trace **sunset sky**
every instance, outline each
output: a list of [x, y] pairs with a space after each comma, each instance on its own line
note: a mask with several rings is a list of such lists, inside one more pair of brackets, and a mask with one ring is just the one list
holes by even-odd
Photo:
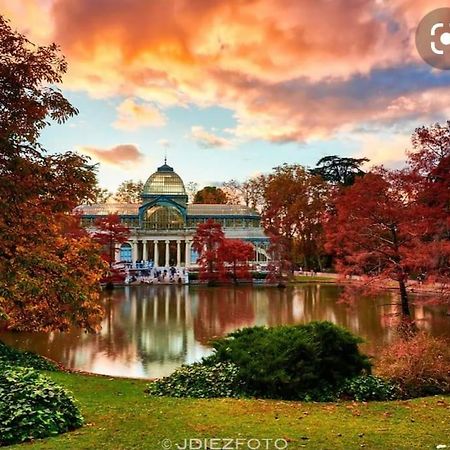
[[41, 142], [51, 151], [77, 150], [100, 162], [99, 177], [102, 185], [113, 190], [125, 179], [145, 179], [162, 161], [167, 150], [168, 161], [186, 182], [195, 181], [202, 185], [236, 178], [241, 180], [285, 162], [312, 166], [324, 155], [368, 156], [373, 162], [396, 166], [402, 161], [415, 126], [446, 120], [450, 117], [450, 71], [434, 70], [421, 60], [414, 46], [414, 32], [421, 18], [432, 9], [448, 5], [441, 1], [418, 0], [0, 0], [0, 13], [11, 20], [11, 25], [39, 44], [58, 42], [70, 66], [60, 89], [80, 111], [79, 115], [63, 125], [53, 125], [42, 134]]

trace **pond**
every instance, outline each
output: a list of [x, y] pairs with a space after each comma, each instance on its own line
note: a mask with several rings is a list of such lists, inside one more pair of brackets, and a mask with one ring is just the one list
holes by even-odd
[[[197, 361], [211, 352], [208, 342], [213, 338], [246, 326], [306, 323], [313, 320], [328, 320], [346, 327], [366, 340], [364, 350], [371, 354], [394, 337], [394, 330], [390, 324], [390, 316], [394, 311], [395, 294], [389, 293], [373, 298], [362, 298], [351, 308], [337, 302], [341, 287], [330, 284], [301, 284], [282, 289], [255, 286], [210, 288], [201, 286], [134, 286], [119, 288], [104, 296], [106, 312], [101, 332], [93, 336], [76, 330], [64, 333], [0, 333], [0, 339], [12, 346], [33, 351], [57, 361], [69, 368], [109, 375], [139, 378], [150, 378], [168, 375], [182, 364]], [[419, 327], [435, 335], [450, 335], [450, 318], [444, 308], [433, 306], [415, 306], [414, 315]]]

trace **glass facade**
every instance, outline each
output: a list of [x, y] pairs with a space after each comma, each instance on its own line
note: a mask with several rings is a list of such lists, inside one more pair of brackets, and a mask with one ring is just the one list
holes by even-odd
[[173, 207], [161, 206], [154, 206], [145, 212], [144, 228], [149, 229], [161, 230], [168, 229], [180, 229], [184, 227], [184, 220], [182, 215], [177, 209]]
[[151, 175], [147, 181], [144, 186], [143, 193], [144, 194], [156, 195], [160, 194], [169, 195], [186, 195], [184, 185], [182, 180], [176, 173], [172, 172], [166, 172], [158, 171]]
[[103, 217], [109, 214], [119, 214], [122, 223], [134, 230], [156, 230], [160, 231], [169, 230], [189, 230], [189, 234], [200, 224], [212, 219], [221, 224], [224, 229], [238, 229], [237, 233], [245, 233], [245, 229], [251, 229], [251, 236], [255, 235], [261, 226], [259, 213], [244, 205], [210, 204], [187, 204], [187, 197], [183, 181], [173, 168], [167, 165], [165, 161], [147, 180], [144, 186], [140, 203], [130, 204], [125, 204], [109, 202], [105, 204], [83, 205], [75, 209], [76, 214], [80, 214], [82, 224], [87, 227], [95, 227], [95, 220], [99, 217]]

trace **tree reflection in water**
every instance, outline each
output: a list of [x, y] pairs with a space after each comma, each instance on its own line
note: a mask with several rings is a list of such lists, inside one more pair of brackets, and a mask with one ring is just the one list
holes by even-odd
[[[313, 320], [328, 320], [346, 327], [366, 339], [365, 352], [374, 353], [377, 347], [393, 339], [394, 331], [387, 319], [394, 311], [393, 294], [389, 293], [375, 298], [363, 298], [351, 308], [337, 302], [340, 290], [339, 286], [322, 284], [304, 284], [283, 289], [245, 286], [208, 288], [200, 286], [134, 286], [116, 290], [104, 296], [106, 314], [101, 332], [95, 335], [89, 335], [76, 330], [65, 333], [0, 333], [0, 339], [11, 345], [40, 353], [72, 368], [106, 374], [135, 377], [158, 377], [168, 374], [181, 364], [196, 361], [210, 352], [208, 343], [212, 338], [224, 335], [233, 330], [247, 326], [304, 323]], [[450, 336], [450, 317], [446, 316], [445, 308], [426, 306], [416, 306], [414, 312], [419, 328], [424, 329], [435, 335], [446, 334]]]

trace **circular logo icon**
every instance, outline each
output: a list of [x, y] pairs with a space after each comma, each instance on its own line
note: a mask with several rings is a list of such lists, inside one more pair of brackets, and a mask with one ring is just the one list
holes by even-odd
[[443, 70], [450, 70], [450, 8], [439, 8], [432, 11], [422, 18], [416, 30], [416, 46], [420, 55], [425, 62], [434, 67]]

